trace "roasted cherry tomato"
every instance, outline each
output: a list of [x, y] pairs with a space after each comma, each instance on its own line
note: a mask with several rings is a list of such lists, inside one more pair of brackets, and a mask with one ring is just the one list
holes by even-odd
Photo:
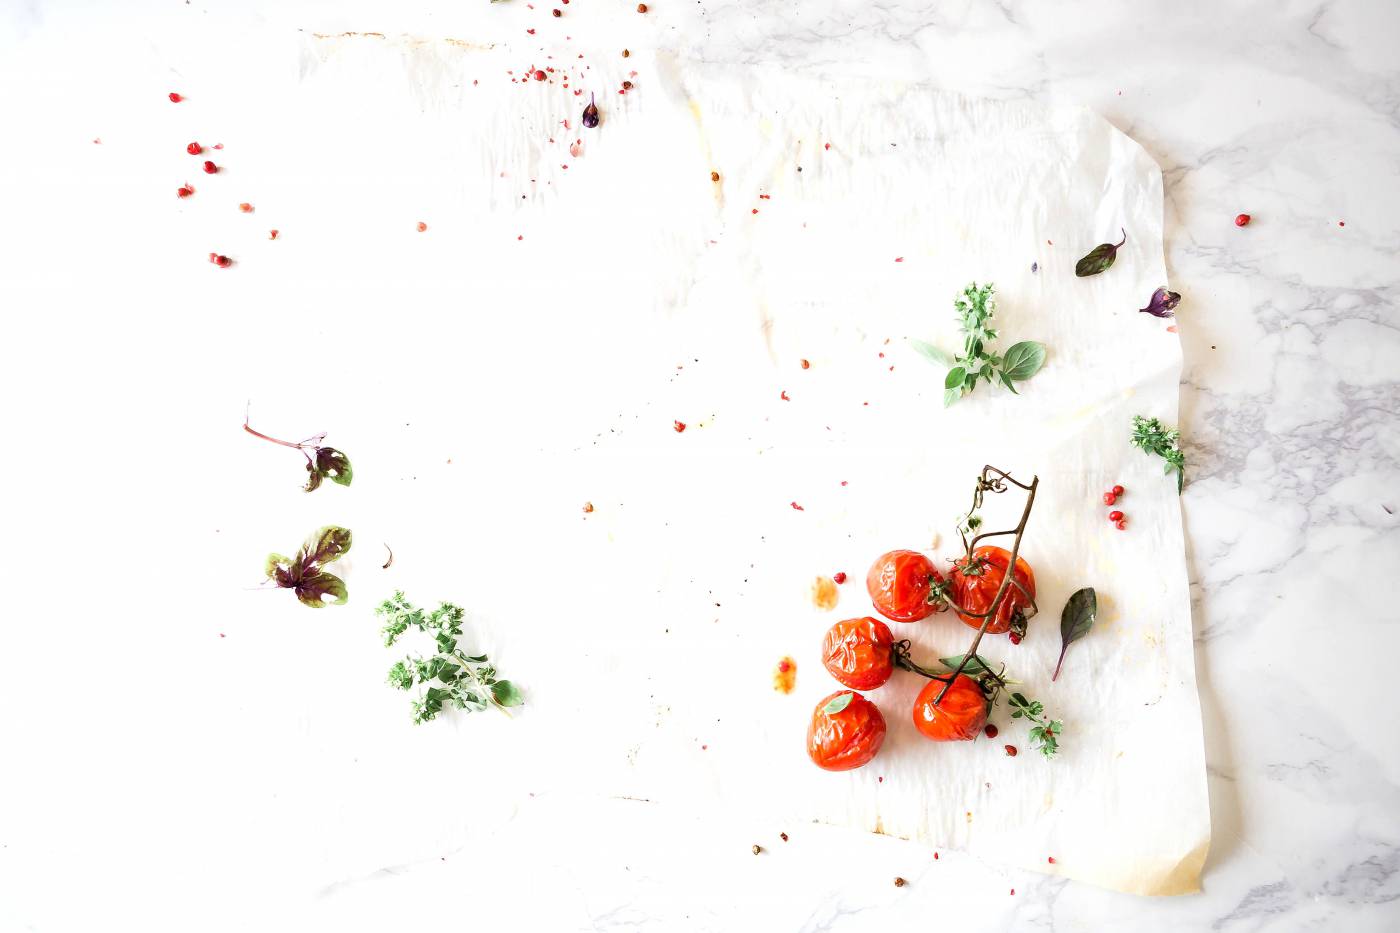
[[986, 723], [990, 705], [977, 681], [965, 674], [959, 674], [948, 689], [941, 702], [935, 705], [934, 700], [945, 685], [945, 681], [932, 680], [919, 692], [913, 707], [913, 721], [919, 732], [928, 738], [937, 741], [971, 740], [976, 738]]
[[[838, 691], [818, 702], [813, 713], [807, 736], [808, 755], [818, 767], [830, 771], [845, 771], [861, 767], [874, 758], [885, 738], [886, 723], [878, 708], [870, 701], [858, 693], [850, 691]], [[843, 695], [851, 697], [848, 704], [835, 713], [826, 713], [826, 707]]]
[[825, 635], [822, 647], [823, 661], [827, 669], [837, 681], [849, 688], [866, 691], [876, 689], [888, 681], [893, 671], [893, 636], [887, 625], [871, 616], [841, 621], [832, 626]]
[[940, 606], [929, 601], [930, 588], [944, 580], [928, 557], [912, 550], [894, 550], [881, 556], [870, 569], [867, 576], [867, 589], [876, 609], [887, 618], [903, 622], [919, 621], [940, 610]]
[[[1010, 552], [1000, 547], [984, 546], [975, 549], [969, 568], [966, 561], [956, 564], [951, 574], [951, 597], [965, 612], [958, 614], [965, 623], [974, 628], [980, 628], [984, 620], [969, 613], [988, 612], [1010, 564]], [[1009, 631], [1024, 632], [1024, 612], [1031, 607], [1035, 592], [1034, 576], [1030, 565], [1018, 556], [1012, 583], [1008, 583], [1007, 591], [999, 608], [986, 631], [992, 634], [1001, 634]], [[1025, 594], [1016, 588], [1015, 582], [1024, 588]]]

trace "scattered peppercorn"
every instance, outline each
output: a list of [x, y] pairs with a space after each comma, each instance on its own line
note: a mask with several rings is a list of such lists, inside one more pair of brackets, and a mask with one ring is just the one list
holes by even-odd
[[1252, 218], [1249, 214], [1242, 213], [1237, 215], [1234, 222], [1236, 226], [1241, 227], [1247, 226], [1250, 222]]
[[1114, 485], [1111, 490], [1115, 497], [1120, 497], [1125, 494], [1125, 490], [1123, 486], [1119, 485]]
[[1008, 744], [1004, 746], [1005, 750], [1005, 754], [1010, 757], [1015, 757], [1018, 753], [1017, 748], [1013, 745]]
[[1126, 530], [1127, 524], [1126, 518], [1114, 522], [1116, 529], [1121, 531]]
[[174, 92], [170, 92], [168, 97], [171, 102], [178, 103], [183, 100], [182, 96], [178, 93]]
[[219, 170], [218, 166], [213, 161], [205, 161], [203, 164], [203, 171], [208, 174], [213, 174], [218, 172]]
[[779, 833], [781, 840], [785, 842], [789, 839], [788, 835], [784, 832]]
[[710, 176], [712, 182], [718, 183], [720, 180], [720, 174], [716, 171], [712, 171]]
[[752, 847], [752, 853], [755, 855], [761, 854], [762, 850], [761, 846], [754, 844]]
[[192, 155], [202, 154], [203, 148], [198, 142], [192, 142], [187, 145], [187, 152]]
[[187, 185], [180, 187], [177, 191], [177, 196], [181, 198], [186, 198], [190, 196], [194, 193], [194, 189]]
[[645, 14], [648, 10], [648, 6], [644, 3], [640, 3], [637, 7], [637, 12]]
[[988, 723], [984, 728], [985, 735], [989, 738], [995, 738], [999, 732], [998, 727], [993, 724]]
[[627, 58], [625, 57], [630, 57], [630, 52], [628, 49], [624, 49], [622, 53], [622, 57]]
[[845, 572], [839, 572], [833, 575], [834, 582], [838, 584], [844, 584], [848, 578]]
[[624, 80], [621, 87], [625, 90], [631, 90], [633, 86], [631, 80]]
[[1103, 501], [1105, 505], [1113, 505], [1116, 500], [1116, 496], [1110, 491], [1103, 494]]
[[906, 882], [902, 877], [895, 876], [894, 881], [894, 885], [897, 887], [901, 887], [905, 886]]
[[1048, 860], [1047, 860], [1049, 864], [1056, 864], [1056, 859], [1052, 856], [1053, 857], [1048, 857]]
[[681, 433], [685, 431], [687, 426], [686, 423], [676, 420], [673, 425], [674, 429], [677, 433]]
[[421, 221], [417, 223], [416, 228], [418, 232], [425, 232], [428, 228], [427, 224]]
[[810, 368], [810, 364], [809, 360], [805, 359], [800, 360], [801, 368], [805, 370]]
[[245, 202], [241, 202], [239, 206], [240, 211], [244, 213], [252, 213], [254, 209], [251, 203]]
[[532, 73], [535, 80], [540, 81], [544, 81], [546, 78], [546, 73], [542, 70], [536, 70]]
[[562, 11], [556, 8], [552, 10], [552, 16], [557, 18], [562, 16]]
[[223, 255], [211, 254], [211, 261], [218, 266], [225, 269], [231, 265], [231, 259], [228, 257]]
[[1008, 637], [1010, 641], [1013, 645], [1019, 645], [1022, 639], [1021, 635], [1015, 632], [1011, 632]]
[[1124, 513], [1118, 510], [1115, 510], [1108, 513], [1108, 519], [1112, 522], [1120, 522], [1124, 517]]
[[584, 503], [583, 510], [585, 514], [594, 512], [594, 504], [590, 501]]

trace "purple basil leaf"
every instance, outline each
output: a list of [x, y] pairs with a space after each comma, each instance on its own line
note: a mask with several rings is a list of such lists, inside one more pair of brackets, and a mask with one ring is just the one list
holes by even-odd
[[1117, 251], [1126, 241], [1126, 231], [1122, 229], [1123, 239], [1117, 244], [1103, 243], [1092, 250], [1076, 264], [1076, 276], [1085, 277], [1100, 274], [1112, 266], [1116, 258]]
[[1161, 318], [1174, 317], [1174, 309], [1179, 303], [1181, 298], [1180, 294], [1169, 291], [1165, 288], [1158, 288], [1153, 294], [1147, 307], [1138, 310]]
[[353, 476], [352, 466], [348, 458], [343, 452], [331, 447], [317, 447], [315, 453], [315, 460], [316, 472], [319, 476], [330, 479], [337, 484], [350, 487]]
[[594, 101], [594, 97], [591, 93], [590, 98], [590, 102], [583, 111], [581, 119], [583, 126], [590, 128], [595, 128], [599, 125], [600, 119], [599, 111]]
[[[329, 604], [341, 605], [347, 602], [348, 594], [346, 586], [342, 580], [332, 574], [322, 571], [317, 571], [303, 577], [295, 586], [295, 591], [299, 600], [304, 604], [316, 608], [321, 608]], [[333, 598], [328, 601], [327, 596]]]
[[305, 465], [308, 472], [308, 479], [303, 491], [309, 492], [313, 491], [321, 485], [324, 474], [317, 469], [313, 463], [309, 462]]
[[313, 541], [308, 543], [307, 552], [302, 563], [303, 568], [309, 569], [335, 561], [351, 549], [352, 535], [350, 530], [336, 526], [326, 526], [318, 531]]
[[301, 574], [300, 554], [297, 560], [273, 553], [268, 556], [265, 566], [265, 571], [267, 578], [274, 581], [278, 587], [288, 588], [295, 585]]

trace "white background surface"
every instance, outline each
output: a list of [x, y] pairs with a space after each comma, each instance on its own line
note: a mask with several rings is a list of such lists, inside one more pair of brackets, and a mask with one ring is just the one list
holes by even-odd
[[[56, 478], [66, 487], [52, 525], [3, 542], [14, 638], [6, 659], [4, 747], [19, 760], [7, 770], [3, 835], [52, 823], [42, 851], [17, 852], [1, 837], [0, 920], [16, 929], [382, 927], [409, 914], [475, 926], [475, 914], [542, 929], [895, 929], [931, 917], [964, 916], [967, 928], [1384, 929], [1394, 924], [1397, 854], [1396, 729], [1379, 712], [1394, 643], [1394, 583], [1350, 583], [1363, 559], [1395, 567], [1394, 302], [1396, 101], [1387, 37], [1396, 15], [1379, 4], [1273, 6], [1212, 14], [1174, 7], [1170, 17], [961, 7], [933, 19], [909, 6], [794, 13], [772, 6], [655, 7], [649, 17], [573, 3], [564, 21], [580, 42], [672, 49], [715, 61], [820, 64], [834, 71], [932, 80], [939, 86], [1089, 104], [1148, 146], [1168, 178], [1167, 255], [1186, 350], [1183, 410], [1193, 484], [1185, 496], [1215, 833], [1205, 896], [1149, 902], [977, 863], [948, 852], [845, 832], [725, 821], [725, 814], [677, 814], [634, 802], [576, 805], [560, 795], [524, 808], [514, 816], [468, 798], [447, 808], [443, 838], [469, 823], [501, 827], [488, 845], [407, 863], [387, 858], [328, 885], [310, 902], [290, 883], [277, 899], [228, 890], [226, 903], [190, 902], [218, 876], [253, 866], [269, 881], [290, 875], [304, 853], [277, 850], [266, 840], [337, 819], [353, 834], [357, 815], [318, 812], [316, 798], [278, 800], [278, 774], [247, 763], [265, 760], [267, 737], [214, 729], [200, 696], [210, 690], [333, 722], [335, 687], [350, 676], [333, 666], [306, 674], [293, 661], [317, 647], [313, 633], [287, 634], [285, 681], [272, 688], [202, 678], [199, 655], [210, 632], [140, 630], [153, 616], [140, 605], [68, 605], [62, 592], [25, 594], [23, 570], [34, 561], [61, 561], [99, 584], [119, 562], [84, 552], [112, 530], [83, 523], [113, 505], [157, 542], [160, 515], [179, 514], [186, 521], [216, 500], [225, 464], [190, 462], [189, 450], [207, 449], [224, 426], [176, 423], [141, 447], [122, 432], [157, 410], [179, 411], [179, 385], [133, 370], [129, 389], [150, 401], [140, 418], [90, 398], [110, 422], [97, 436], [68, 437], [33, 386], [7, 384], [7, 490], [15, 501]], [[223, 296], [197, 292], [164, 258], [182, 248], [198, 258], [209, 248], [175, 233], [137, 250], [124, 237], [156, 201], [134, 189], [99, 193], [121, 206], [74, 229], [93, 197], [81, 159], [44, 133], [44, 110], [120, 118], [95, 132], [146, 170], [135, 147], [140, 119], [165, 119], [154, 96], [149, 116], [105, 109], [104, 87], [134, 80], [157, 93], [197, 81], [201, 69], [238, 69], [256, 87], [265, 59], [295, 28], [331, 32], [347, 28], [523, 41], [523, 29], [558, 28], [542, 9], [421, 7], [393, 14], [393, 22], [355, 9], [281, 6], [260, 16], [176, 5], [97, 10], [40, 4], [6, 19], [7, 200], [40, 178], [54, 204], [52, 214], [11, 217], [6, 244], [72, 256], [71, 276], [110, 283], [111, 319], [87, 312], [82, 333], [66, 325], [64, 279], [36, 282], [5, 265], [6, 311], [15, 319], [5, 353], [53, 352], [65, 341], [169, 343], [177, 373], [217, 364], [277, 398], [283, 368], [302, 358], [272, 335], [280, 309], [240, 307], [235, 285]], [[189, 778], [198, 768], [148, 774], [141, 758], [171, 761], [170, 745], [222, 764], [270, 801], [264, 823], [232, 825]], [[148, 808], [179, 806], [202, 853], [209, 835], [230, 840], [224, 857], [179, 866], [181, 841], [142, 833]], [[203, 554], [152, 553], [150, 599], [187, 591]], [[431, 346], [393, 366], [372, 357], [353, 364], [390, 385], [451, 354]], [[1318, 647], [1337, 637], [1354, 647], [1345, 677], [1322, 680], [1310, 669]], [[225, 343], [193, 348], [179, 342], [191, 314], [229, 321]], [[81, 645], [55, 638], [77, 612], [112, 619], [109, 635]], [[122, 501], [123, 481], [167, 469], [168, 501]], [[112, 854], [150, 865], [163, 897], [128, 884], [129, 871], [102, 873]], [[405, 815], [434, 793], [415, 780], [424, 773], [409, 747], [404, 754]], [[315, 510], [289, 495], [280, 519], [290, 548]], [[130, 660], [123, 643], [163, 639], [150, 668]], [[236, 464], [278, 483], [287, 475], [272, 458]], [[63, 722], [82, 719], [86, 743], [64, 745]], [[272, 748], [293, 769], [313, 748]], [[418, 557], [422, 581], [440, 579], [445, 568]], [[414, 460], [433, 441], [403, 431]], [[403, 316], [386, 286], [386, 327]], [[532, 542], [472, 542], [482, 553]], [[1257, 222], [1237, 231], [1234, 214], [1247, 209]], [[249, 657], [249, 670], [267, 670], [276, 659]], [[326, 304], [327, 295], [297, 296], [305, 307]], [[355, 516], [355, 522], [392, 524], [392, 516]], [[230, 572], [217, 554], [206, 559], [216, 575]]]

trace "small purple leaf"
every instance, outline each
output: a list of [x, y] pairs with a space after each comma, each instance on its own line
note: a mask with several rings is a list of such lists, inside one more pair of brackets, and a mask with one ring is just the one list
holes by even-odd
[[1137, 310], [1162, 318], [1174, 317], [1174, 309], [1179, 303], [1181, 298], [1180, 294], [1170, 291], [1163, 287], [1155, 290], [1147, 307]]

